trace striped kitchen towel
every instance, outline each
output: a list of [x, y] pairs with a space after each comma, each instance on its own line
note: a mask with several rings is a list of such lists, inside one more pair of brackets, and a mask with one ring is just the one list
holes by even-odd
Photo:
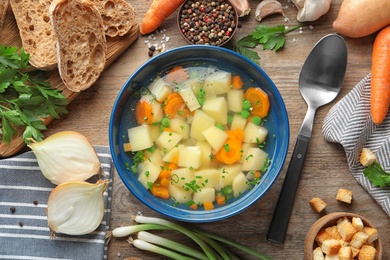
[[344, 148], [351, 173], [358, 182], [377, 202], [390, 217], [390, 187], [381, 188], [373, 186], [371, 182], [364, 176], [363, 171], [364, 169], [359, 160], [360, 154], [363, 147], [369, 148], [375, 153], [377, 160], [385, 171], [390, 172], [390, 117], [389, 115], [381, 125], [375, 125], [372, 121], [370, 109], [370, 91], [371, 75], [369, 74], [364, 78], [343, 98], [331, 108], [324, 120], [322, 133], [325, 140], [331, 142], [340, 143]]
[[55, 185], [46, 179], [40, 171], [35, 155], [30, 151], [11, 158], [0, 160], [0, 259], [27, 259], [32, 260], [43, 259], [47, 260], [52, 259], [107, 259], [107, 249], [105, 243], [105, 235], [109, 228], [110, 210], [110, 206], [112, 190], [112, 175], [113, 167], [111, 158], [109, 148], [104, 146], [95, 146], [104, 174], [104, 179], [109, 179], [110, 183], [107, 188], [104, 194], [105, 206], [105, 213], [103, 221], [96, 231], [90, 234], [81, 236], [70, 236], [57, 233], [55, 238], [51, 238], [49, 229], [47, 226], [46, 209], [48, 197]]

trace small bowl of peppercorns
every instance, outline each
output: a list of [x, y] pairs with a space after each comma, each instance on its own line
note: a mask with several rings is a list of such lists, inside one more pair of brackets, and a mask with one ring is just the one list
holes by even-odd
[[233, 36], [237, 28], [238, 22], [238, 15], [234, 6], [227, 0], [186, 0], [181, 6], [179, 10], [177, 20], [179, 29], [184, 38], [191, 44], [203, 45], [220, 46], [225, 45]]

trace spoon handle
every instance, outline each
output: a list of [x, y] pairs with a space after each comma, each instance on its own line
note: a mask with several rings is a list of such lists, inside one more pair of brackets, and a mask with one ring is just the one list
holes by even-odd
[[288, 167], [283, 185], [281, 191], [271, 223], [267, 236], [267, 240], [281, 244], [283, 244], [285, 237], [291, 213], [297, 188], [303, 164], [307, 149], [309, 144], [310, 138], [304, 135], [299, 134], [297, 138], [291, 159]]

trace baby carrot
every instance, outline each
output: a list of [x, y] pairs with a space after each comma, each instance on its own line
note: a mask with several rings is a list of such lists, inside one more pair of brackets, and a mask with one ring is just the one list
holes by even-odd
[[141, 23], [140, 29], [140, 33], [144, 35], [151, 33], [157, 29], [163, 22], [167, 18], [185, 1], [183, 0], [153, 0], [152, 4], [146, 13]]
[[250, 88], [249, 88], [245, 91], [244, 98], [252, 104], [252, 108], [251, 112], [253, 116], [258, 116], [261, 118], [267, 117], [270, 106], [270, 102], [268, 96], [264, 91], [259, 88], [256, 88], [252, 87]]
[[136, 106], [135, 115], [136, 113], [136, 119], [139, 124], [151, 124], [153, 119], [153, 110], [152, 106], [149, 102], [142, 100], [144, 101], [139, 100]]
[[232, 89], [237, 90], [242, 88], [244, 84], [240, 76], [238, 75], [234, 75], [232, 78]]
[[370, 99], [372, 119], [375, 124], [381, 124], [386, 117], [389, 109], [390, 103], [390, 25], [381, 30], [377, 35], [374, 41], [372, 55], [371, 83], [371, 95]]

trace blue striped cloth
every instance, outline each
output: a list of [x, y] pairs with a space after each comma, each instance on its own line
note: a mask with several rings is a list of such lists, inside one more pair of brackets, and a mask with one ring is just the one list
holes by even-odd
[[[46, 212], [47, 202], [50, 193], [55, 186], [43, 176], [38, 166], [35, 155], [31, 151], [11, 158], [0, 160], [0, 259], [27, 259], [32, 260], [43, 259], [47, 260], [52, 259], [75, 259], [79, 260], [84, 259], [107, 259], [107, 248], [105, 244], [105, 235], [109, 228], [111, 193], [112, 195], [112, 175], [113, 167], [111, 158], [109, 148], [104, 146], [95, 146], [95, 149], [98, 154], [104, 173], [104, 179], [109, 179], [110, 183], [104, 194], [105, 206], [105, 215], [103, 221], [96, 231], [90, 234], [81, 236], [72, 236], [60, 234], [56, 234], [56, 238], [51, 238], [47, 222]], [[98, 180], [98, 177], [92, 177], [90, 181], [94, 182]]]
[[353, 176], [357, 181], [376, 201], [390, 217], [390, 187], [374, 187], [370, 181], [363, 174], [364, 167], [360, 164], [360, 154], [363, 147], [368, 148], [373, 151], [384, 170], [390, 173], [390, 158], [389, 154], [390, 148], [390, 116], [388, 116], [381, 125], [375, 125], [371, 119], [370, 92], [371, 76], [370, 74], [364, 78], [344, 97], [330, 109], [324, 120], [322, 133], [325, 140], [331, 142], [340, 143], [344, 148], [350, 170]]

